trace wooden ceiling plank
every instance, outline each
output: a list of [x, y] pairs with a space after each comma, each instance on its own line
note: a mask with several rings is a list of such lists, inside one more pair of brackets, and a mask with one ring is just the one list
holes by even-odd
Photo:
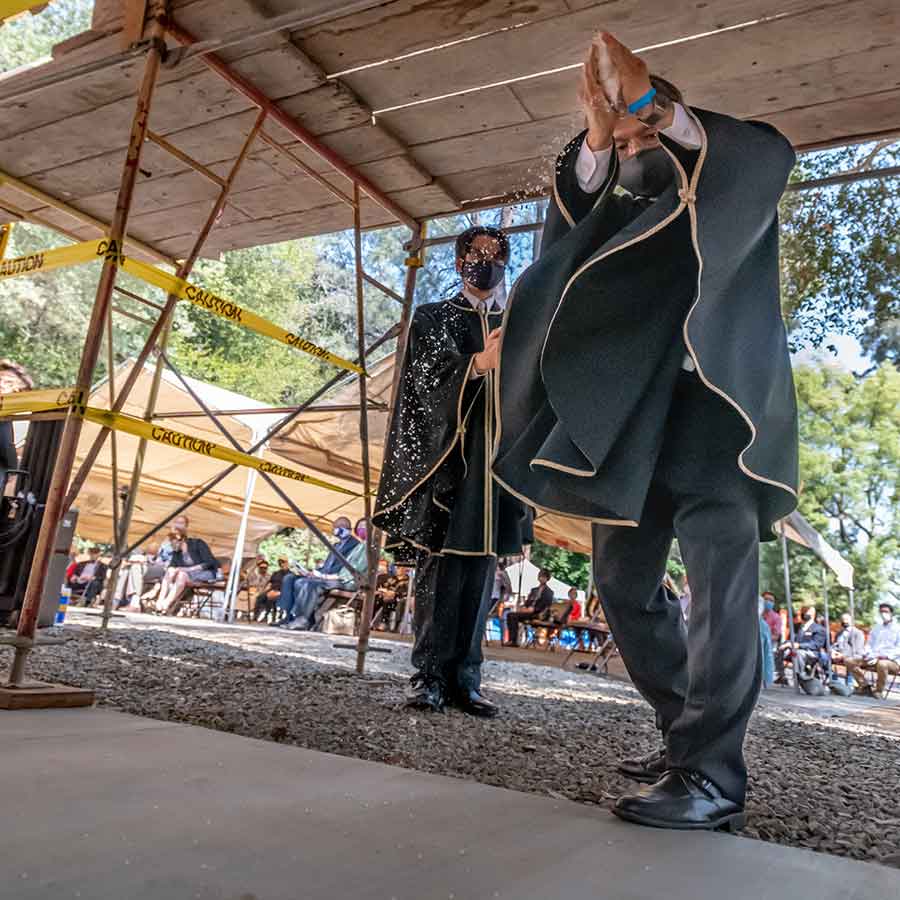
[[515, 125], [530, 121], [532, 117], [509, 87], [499, 87], [456, 97], [434, 103], [411, 107], [380, 115], [377, 120], [384, 123], [410, 146], [422, 144], [509, 125]]
[[[345, 82], [377, 110], [536, 73], [580, 62], [595, 30], [602, 25], [614, 31], [627, 45], [638, 48], [748, 21], [767, 14], [793, 13], [810, 8], [811, 0], [721, 0], [698, 9], [696, 5], [620, 2], [604, 6], [602, 16], [593, 8], [404, 60], [402, 64], [383, 66], [344, 77]], [[644, 54], [651, 66], [665, 76], [667, 71], [656, 64], [659, 55], [718, 78], [724, 73], [777, 67], [788, 53], [799, 63], [894, 42], [900, 13], [895, 0], [852, 0], [736, 31], [725, 31], [685, 44], [659, 48]]]
[[395, 0], [369, 10], [336, 19], [312, 28], [294, 32], [291, 38], [330, 73], [383, 60], [470, 36], [563, 14], [569, 11], [565, 0], [482, 0], [476, 4], [468, 0]]
[[[754, 71], [732, 78], [693, 78], [676, 82], [690, 104], [740, 117], [756, 117], [782, 109], [866, 94], [900, 85], [900, 43], [793, 66], [787, 58], [784, 66], [765, 71]], [[513, 90], [534, 117], [541, 120], [567, 109], [574, 113], [578, 110], [576, 73], [566, 72], [513, 86]]]

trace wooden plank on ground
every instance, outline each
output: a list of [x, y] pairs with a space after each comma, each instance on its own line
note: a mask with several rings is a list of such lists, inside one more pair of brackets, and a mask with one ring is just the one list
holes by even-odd
[[[644, 47], [750, 21], [766, 15], [792, 13], [823, 5], [812, 0], [720, 0], [706, 4], [674, 4], [657, 0], [636, 4], [630, 0], [616, 1], [405, 59], [402, 64], [389, 64], [345, 76], [346, 83], [377, 110], [548, 70], [581, 61], [593, 35], [600, 27], [612, 30], [630, 47]], [[868, 7], [892, 5], [895, 0], [856, 0], [855, 4], [834, 1], [830, 9], [854, 8], [858, 26], [874, 23]], [[791, 25], [789, 19], [778, 22], [783, 39], [779, 56], [783, 58], [785, 46], [796, 50], [798, 29], [806, 29], [804, 24]], [[707, 73], [717, 73], [721, 60], [707, 60], [698, 43], [688, 52], [707, 64]], [[812, 26], [827, 25], [828, 11], [820, 11]], [[844, 14], [842, 24], [849, 19]]]

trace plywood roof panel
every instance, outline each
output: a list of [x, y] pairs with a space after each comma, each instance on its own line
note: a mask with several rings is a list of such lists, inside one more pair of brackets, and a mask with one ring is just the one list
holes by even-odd
[[[577, 69], [547, 70], [577, 66], [593, 31], [605, 26], [643, 53], [652, 68], [684, 88], [688, 102], [740, 116], [767, 118], [799, 146], [900, 129], [900, 12], [896, 0], [712, 0], [703, 4], [624, 0], [406, 0], [353, 4], [362, 11], [344, 15], [350, 0], [312, 0], [301, 9], [288, 0], [175, 0], [173, 18], [204, 41], [240, 27], [257, 28], [279, 13], [334, 13], [331, 19], [292, 33], [274, 32], [225, 49], [221, 55], [317, 137], [416, 217], [445, 214], [473, 204], [539, 193], [546, 184], [549, 160], [581, 124], [576, 102]], [[49, 65], [0, 80], [0, 168], [105, 220], [111, 219], [142, 61], [138, 56], [12, 103], [2, 97], [66, 66], [107, 59], [121, 51], [118, 34], [99, 34]], [[258, 141], [235, 184], [231, 204], [209, 239], [208, 252], [342, 229], [351, 223], [349, 210], [277, 151]], [[175, 51], [162, 70], [151, 110], [150, 127], [221, 176], [227, 174], [258, 112], [252, 105], [194, 58], [185, 59]], [[132, 220], [135, 233], [171, 253], [186, 253], [217, 192], [216, 186], [150, 142], [143, 149]], [[350, 191], [348, 180], [272, 121], [265, 130], [343, 191]], [[35, 200], [0, 184], [0, 200], [46, 214]], [[365, 226], [387, 223], [391, 217], [366, 198], [362, 213]]]

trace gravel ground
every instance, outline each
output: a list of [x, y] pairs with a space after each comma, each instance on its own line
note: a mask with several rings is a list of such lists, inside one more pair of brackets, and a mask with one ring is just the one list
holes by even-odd
[[[332, 647], [355, 639], [176, 622], [141, 617], [115, 622], [108, 635], [100, 634], [95, 620], [76, 613], [63, 632], [71, 639], [64, 645], [41, 648], [29, 662], [32, 677], [95, 688], [100, 704], [157, 719], [183, 722], [248, 736], [607, 807], [633, 784], [614, 773], [619, 758], [645, 752], [656, 746], [652, 715], [629, 684], [525, 663], [489, 661], [485, 664], [485, 688], [502, 706], [503, 716], [489, 721], [468, 718], [453, 710], [443, 715], [414, 714], [401, 708], [408, 667], [408, 647], [394, 642], [374, 641], [392, 653], [371, 653], [366, 677], [353, 675], [354, 652]], [[900, 734], [879, 734], [873, 726], [825, 718], [768, 702], [754, 714], [746, 743], [750, 773], [746, 836], [900, 867], [900, 790]], [[0, 664], [8, 665], [6, 649], [0, 652]]]

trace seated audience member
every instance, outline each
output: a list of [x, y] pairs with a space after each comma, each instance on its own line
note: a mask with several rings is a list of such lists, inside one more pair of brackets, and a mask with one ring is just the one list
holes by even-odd
[[568, 600], [570, 607], [568, 621], [578, 621], [582, 619], [582, 610], [581, 605], [578, 599], [578, 589], [573, 587], [568, 590]]
[[340, 553], [357, 571], [365, 571], [367, 564], [367, 554], [365, 540], [366, 531], [364, 519], [356, 524], [356, 535], [351, 530], [351, 521], [344, 516], [334, 522], [333, 535], [337, 540], [334, 551], [330, 553], [321, 567], [311, 573], [302, 575], [288, 574], [284, 579], [278, 605], [286, 614], [279, 626], [291, 630], [308, 630], [314, 627], [316, 611], [329, 590], [346, 590], [354, 588], [355, 580], [336, 553]]
[[106, 565], [100, 561], [101, 548], [94, 546], [88, 550], [89, 559], [76, 564], [68, 584], [74, 595], [82, 596], [84, 606], [90, 606], [102, 591], [107, 571]]
[[258, 586], [254, 611], [254, 620], [259, 621], [265, 621], [270, 617], [273, 624], [277, 617], [278, 602], [281, 596], [285, 578], [291, 574], [288, 560], [284, 558], [277, 559], [278, 569], [272, 573], [268, 573], [268, 563], [264, 558], [260, 564], [265, 581], [262, 585]]
[[[143, 572], [143, 592], [140, 597], [141, 601], [150, 601], [157, 597], [162, 588], [162, 583], [170, 564], [175, 551], [174, 543], [167, 537], [154, 551], [150, 550]], [[181, 528], [186, 532], [190, 521], [187, 516], [181, 515], [172, 520], [171, 528]]]
[[[900, 623], [895, 619], [893, 605], [884, 600], [879, 606], [880, 622], [873, 626], [869, 634], [868, 641], [861, 658], [845, 659], [845, 666], [856, 682], [857, 692], [885, 699], [888, 676], [900, 674]], [[865, 670], [876, 672], [876, 682], [874, 691], [865, 678]]]
[[586, 604], [585, 615], [586, 619], [594, 624], [602, 621], [604, 617], [600, 599], [595, 588], [591, 585], [588, 599]]
[[[13, 424], [10, 420], [0, 420], [0, 496], [4, 493], [9, 471], [18, 468], [18, 458], [15, 446]], [[0, 359], [0, 395], [16, 393], [33, 389], [33, 382], [23, 367], [18, 364], [7, 359]]]
[[776, 598], [773, 593], [766, 591], [761, 594], [764, 607], [762, 618], [770, 629], [771, 643], [773, 648], [781, 647], [782, 642], [782, 620], [780, 615], [776, 609]]
[[157, 604], [157, 609], [171, 616], [177, 615], [183, 604], [185, 594], [191, 584], [215, 582], [218, 576], [219, 563], [204, 540], [188, 536], [188, 521], [186, 517], [179, 517], [174, 521], [168, 538], [173, 549], [173, 553], [163, 579]]
[[801, 679], [809, 677], [808, 669], [818, 662], [827, 642], [826, 628], [815, 621], [815, 607], [809, 606], [801, 611], [802, 626], [796, 633], [793, 645], [788, 641], [781, 645], [776, 655], [776, 669], [777, 673], [776, 684], [787, 684], [785, 673], [785, 661], [792, 658], [796, 676]]
[[840, 626], [832, 646], [832, 662], [839, 665], [846, 665], [849, 660], [864, 659], [866, 636], [862, 630], [853, 625], [852, 618], [849, 613], [843, 613], [840, 618]]
[[497, 618], [499, 625], [501, 644], [505, 639], [507, 605], [513, 593], [512, 585], [507, 570], [507, 560], [498, 561], [493, 583], [491, 609], [488, 619]]
[[382, 611], [381, 624], [382, 630], [396, 631], [404, 615], [409, 588], [409, 574], [407, 569], [389, 563], [382, 558], [379, 562], [379, 574], [377, 580], [377, 599], [380, 603]]
[[114, 601], [116, 608], [126, 607], [134, 611], [140, 611], [140, 601], [144, 587], [144, 573], [147, 566], [148, 555], [138, 550], [133, 553], [127, 560], [122, 560], [118, 573], [114, 597]]
[[538, 579], [540, 584], [531, 590], [523, 608], [507, 614], [507, 624], [509, 639], [506, 646], [518, 646], [518, 632], [520, 623], [529, 620], [547, 620], [550, 608], [554, 601], [554, 595], [548, 584], [551, 576], [549, 571], [545, 569], [540, 569]]

